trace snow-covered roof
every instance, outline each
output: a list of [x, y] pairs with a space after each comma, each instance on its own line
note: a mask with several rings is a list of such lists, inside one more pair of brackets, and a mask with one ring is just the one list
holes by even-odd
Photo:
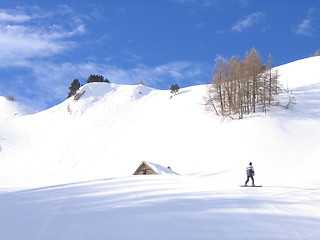
[[167, 167], [161, 166], [161, 165], [149, 162], [143, 161], [134, 174], [138, 172], [143, 165], [145, 165], [154, 171], [156, 174], [161, 175], [177, 175], [179, 174], [175, 172], [171, 169]]
[[170, 174], [175, 175], [179, 175], [171, 169], [167, 167], [162, 166], [158, 164], [156, 164], [149, 162], [144, 162], [148, 165], [158, 174], [161, 175]]

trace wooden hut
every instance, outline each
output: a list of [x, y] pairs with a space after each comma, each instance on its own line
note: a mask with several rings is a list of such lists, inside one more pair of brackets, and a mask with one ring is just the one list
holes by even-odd
[[164, 167], [158, 164], [156, 164], [149, 162], [143, 161], [137, 169], [133, 174], [134, 175], [164, 175], [166, 174], [177, 175], [177, 173], [173, 171], [170, 167]]

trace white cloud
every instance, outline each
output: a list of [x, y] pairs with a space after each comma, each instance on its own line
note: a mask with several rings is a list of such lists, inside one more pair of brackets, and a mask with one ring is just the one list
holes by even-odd
[[[225, 2], [227, 0], [171, 0], [174, 2], [181, 4], [198, 4], [206, 7], [219, 6]], [[228, 0], [229, 2], [238, 4], [239, 5], [243, 7], [245, 7], [248, 5], [249, 1], [250, 0]]]
[[65, 41], [56, 41], [56, 37], [51, 36], [57, 33], [49, 33], [42, 30], [23, 26], [12, 25], [0, 26], [0, 49], [1, 55], [0, 54], [1, 66], [8, 66], [21, 65], [27, 60], [31, 58], [40, 57], [46, 57], [60, 52], [64, 50], [72, 44]]
[[[35, 7], [28, 9], [23, 8], [15, 9], [0, 9], [0, 66], [7, 66], [22, 65], [30, 59], [42, 57], [47, 57], [69, 49], [75, 45], [70, 39], [72, 36], [84, 34], [86, 32], [85, 25], [75, 14], [73, 10], [67, 6], [61, 7], [51, 12], [47, 12], [41, 9]], [[65, 19], [65, 22], [55, 22], [62, 18]]]
[[172, 0], [178, 3], [184, 4], [187, 3], [194, 3], [198, 1], [199, 0]]
[[237, 3], [241, 6], [244, 7], [248, 6], [249, 2], [249, 0], [232, 0]]
[[295, 33], [299, 35], [311, 36], [313, 34], [314, 30], [311, 24], [311, 20], [309, 19], [304, 19], [301, 23], [296, 26], [295, 25], [294, 32]]
[[124, 56], [123, 59], [129, 62], [137, 62], [141, 61], [142, 57], [141, 56], [137, 54], [132, 51], [128, 50], [124, 50], [123, 52]]
[[[78, 17], [83, 15], [77, 13], [65, 4], [49, 12], [36, 7], [27, 9], [21, 8], [12, 10], [0, 9], [2, 20], [0, 18], [0, 67], [14, 67], [11, 69], [17, 69], [17, 74], [8, 81], [0, 81], [0, 91], [5, 90], [12, 94], [18, 99], [23, 99], [25, 103], [36, 109], [43, 109], [54, 105], [62, 101], [66, 98], [70, 84], [75, 78], [79, 78], [83, 83], [90, 74], [99, 74], [104, 76], [112, 82], [123, 84], [135, 84], [143, 80], [147, 86], [163, 89], [168, 89], [167, 84], [177, 83], [181, 86], [190, 84], [185, 82], [192, 82], [192, 84], [201, 83], [210, 75], [211, 67], [204, 63], [184, 62], [172, 62], [156, 66], [151, 66], [142, 64], [129, 68], [123, 68], [112, 65], [104, 64], [99, 64], [95, 62], [84, 63], [54, 62], [53, 58], [48, 58], [58, 54], [62, 54], [76, 46], [76, 43], [72, 41], [72, 37], [87, 33], [84, 21], [88, 16], [81, 18]], [[125, 54], [128, 60], [140, 61], [141, 57], [134, 52], [128, 50]], [[108, 39], [110, 35], [105, 35], [104, 38]]]
[[218, 4], [221, 0], [171, 0], [173, 1], [180, 4], [199, 4], [206, 7], [214, 6]]
[[244, 18], [236, 22], [236, 23], [231, 29], [232, 31], [241, 32], [246, 29], [249, 28], [258, 23], [265, 17], [265, 14], [261, 12], [256, 12], [252, 14], [247, 16]]
[[112, 65], [92, 63], [81, 63], [77, 64], [69, 63], [56, 64], [52, 63], [46, 63], [30, 65], [34, 73], [34, 74], [40, 85], [47, 85], [48, 77], [51, 78], [53, 83], [63, 83], [65, 91], [65, 82], [67, 78], [71, 82], [75, 77], [84, 80], [91, 74], [99, 74], [104, 76], [112, 82], [123, 84], [135, 84], [143, 80], [144, 80], [147, 85], [154, 87], [170, 80], [182, 83], [186, 80], [201, 78], [206, 74], [206, 69], [211, 69], [211, 67], [204, 63], [199, 63], [180, 61], [178, 62], [172, 62], [156, 66], [149, 66], [144, 64], [140, 64], [132, 68], [126, 69]]
[[28, 21], [32, 19], [32, 17], [24, 13], [18, 12], [16, 11], [12, 11], [4, 9], [0, 9], [0, 22], [24, 22]]
[[205, 24], [206, 23], [200, 22], [195, 25], [195, 26], [200, 29], [201, 28], [205, 27], [207, 25]]
[[295, 34], [307, 36], [311, 36], [314, 34], [315, 30], [313, 26], [313, 18], [312, 16], [313, 12], [317, 9], [313, 8], [310, 8], [307, 13], [307, 17], [300, 23], [296, 25], [293, 29], [293, 31]]
[[[192, 84], [192, 85], [208, 83], [210, 79], [205, 79], [210, 75], [211, 69], [211, 65], [205, 63], [185, 62], [172, 62], [156, 66], [150, 66], [143, 64], [138, 65], [132, 68], [127, 69], [118, 67], [113, 65], [102, 64], [98, 64], [94, 62], [88, 63], [55, 63], [42, 61], [31, 64], [30, 62], [28, 68], [30, 72], [28, 77], [30, 80], [30, 84], [23, 84], [23, 92], [30, 92], [34, 100], [26, 99], [23, 101], [35, 109], [43, 109], [59, 103], [65, 99], [67, 95], [69, 86], [74, 79], [78, 79], [83, 83], [92, 74], [97, 74], [102, 75], [112, 82], [120, 84], [136, 84], [143, 79], [147, 86], [163, 89], [169, 89], [171, 84], [177, 83], [181, 86]], [[10, 85], [11, 93], [18, 99], [26, 98], [18, 92], [22, 89], [20, 83], [12, 82], [5, 87]]]
[[148, 85], [154, 87], [166, 87], [162, 84], [169, 84], [177, 83], [182, 85], [190, 80], [194, 82], [198, 79], [203, 79], [208, 74], [206, 70], [211, 69], [211, 67], [204, 63], [198, 63], [182, 61], [172, 62], [156, 66], [150, 66], [142, 64], [130, 69], [121, 69], [111, 66], [106, 67], [107, 71], [105, 72], [110, 75], [110, 80], [120, 83], [127, 84], [134, 84], [143, 80]]

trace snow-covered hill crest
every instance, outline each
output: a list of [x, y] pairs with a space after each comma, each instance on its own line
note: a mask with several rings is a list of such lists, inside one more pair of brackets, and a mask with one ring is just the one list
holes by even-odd
[[115, 107], [119, 107], [123, 105], [127, 104], [135, 100], [138, 100], [143, 97], [149, 94], [154, 89], [147, 87], [143, 85], [133, 85], [135, 86], [127, 85], [122, 85], [111, 83], [92, 83], [84, 85], [80, 88], [75, 96], [71, 97], [66, 101], [67, 107], [69, 113], [83, 113], [89, 108], [93, 107], [97, 103], [109, 102]]
[[279, 66], [275, 68], [279, 71], [280, 79], [281, 83], [285, 88], [294, 89], [294, 88], [306, 86], [320, 83], [320, 56], [311, 57], [299, 60], [286, 64]]
[[30, 114], [35, 113], [35, 111], [21, 103], [13, 99], [12, 100], [9, 98], [0, 96], [0, 121], [3, 120], [7, 120], [23, 116]]

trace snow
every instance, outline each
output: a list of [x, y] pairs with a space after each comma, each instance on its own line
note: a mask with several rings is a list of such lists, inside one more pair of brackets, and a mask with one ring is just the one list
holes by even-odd
[[320, 83], [319, 82], [320, 70], [319, 66], [320, 62], [320, 56], [314, 56], [316, 57], [311, 57], [304, 59], [299, 60], [286, 64], [280, 66], [275, 68], [279, 71], [282, 83], [284, 87], [293, 88], [301, 87]]
[[13, 101], [9, 100], [5, 97], [0, 96], [0, 121], [3, 120], [7, 120], [18, 117], [30, 114], [35, 113], [35, 111], [21, 103], [15, 100]]
[[145, 162], [148, 166], [152, 168], [158, 175], [178, 175], [177, 173], [167, 167], [164, 167], [158, 164], [153, 163], [149, 162]]
[[255, 239], [289, 239], [319, 239], [319, 188], [312, 187], [288, 186], [279, 184], [271, 185], [266, 185], [261, 188], [241, 188], [235, 185], [228, 185], [218, 180], [224, 175], [219, 173], [215, 175], [199, 177], [195, 176], [132, 176], [121, 178], [112, 178], [94, 181], [18, 191], [1, 194], [0, 203], [1, 216], [0, 221], [2, 239], [111, 239], [115, 240], [130, 239], [166, 239], [170, 240], [183, 239]]
[[[94, 83], [83, 86], [79, 91], [85, 93], [77, 100], [70, 98], [53, 108], [34, 114], [11, 118], [15, 108], [0, 98], [1, 109], [7, 109], [0, 120], [0, 239], [129, 239], [298, 239], [320, 239], [320, 179], [319, 175], [320, 163], [320, 88], [319, 71], [320, 57], [312, 57], [277, 67], [282, 84], [289, 87], [295, 97], [296, 104], [288, 110], [278, 107], [271, 110], [267, 115], [260, 113], [239, 120], [222, 119], [204, 110], [203, 101], [208, 86], [203, 85], [180, 89], [180, 95], [171, 97], [170, 90], [157, 90], [141, 85], [123, 85], [103, 83]], [[181, 175], [131, 176], [143, 159], [162, 166], [170, 166]], [[245, 170], [249, 162], [253, 163], [256, 174], [255, 184], [263, 184], [263, 188], [240, 188], [246, 179]], [[285, 105], [288, 98], [286, 92], [279, 95], [279, 101]]]

